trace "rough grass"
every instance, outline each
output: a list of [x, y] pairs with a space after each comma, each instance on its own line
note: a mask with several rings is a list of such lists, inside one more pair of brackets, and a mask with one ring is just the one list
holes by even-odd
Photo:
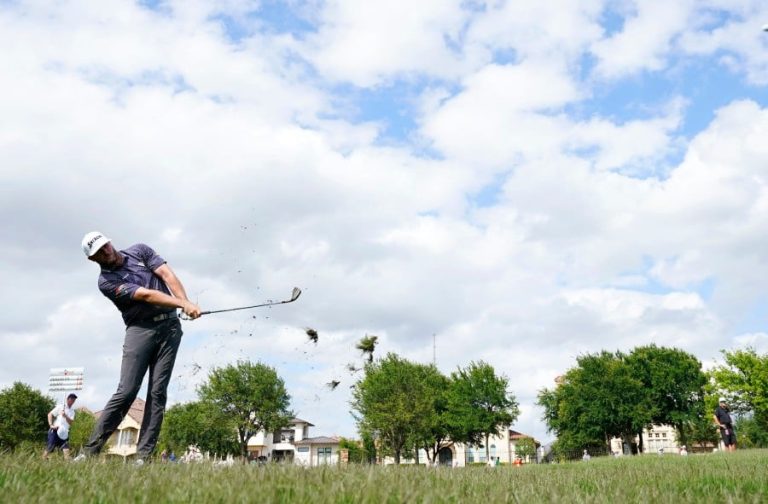
[[291, 466], [250, 466], [216, 467], [209, 465], [153, 464], [142, 467], [93, 460], [78, 464], [68, 463], [59, 458], [46, 462], [30, 456], [0, 455], [0, 494], [3, 502], [111, 503], [116, 502], [154, 503], [175, 502], [344, 503], [412, 503], [587, 502], [591, 503], [664, 502], [766, 502], [768, 498], [768, 450], [753, 450], [733, 453], [681, 456], [669, 455], [595, 459], [558, 465], [449, 468], [363, 466], [307, 468]]

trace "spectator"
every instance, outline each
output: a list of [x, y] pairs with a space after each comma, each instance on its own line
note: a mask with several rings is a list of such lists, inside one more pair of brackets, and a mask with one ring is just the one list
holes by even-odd
[[[68, 459], [70, 455], [70, 449], [68, 441], [70, 425], [74, 421], [75, 413], [73, 406], [78, 396], [72, 393], [68, 395], [65, 403], [57, 406], [48, 413], [47, 417], [50, 429], [47, 436], [47, 445], [43, 453], [43, 459], [48, 459], [49, 454], [57, 448], [61, 448], [65, 458]], [[56, 417], [55, 422], [52, 417]]]
[[719, 404], [714, 413], [713, 417], [720, 430], [722, 440], [726, 451], [732, 452], [736, 450], [736, 436], [733, 427], [729, 408], [726, 399], [723, 397], [719, 397]]

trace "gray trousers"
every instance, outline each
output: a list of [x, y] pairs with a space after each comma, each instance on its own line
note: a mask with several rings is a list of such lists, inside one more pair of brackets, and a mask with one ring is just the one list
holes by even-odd
[[168, 387], [182, 335], [181, 325], [177, 317], [159, 322], [153, 322], [149, 325], [136, 325], [127, 327], [123, 349], [120, 380], [117, 390], [105, 406], [88, 442], [84, 446], [84, 452], [90, 456], [99, 452], [128, 412], [139, 391], [145, 374], [149, 369], [149, 375], [145, 408], [137, 448], [137, 456], [141, 458], [149, 456], [155, 448], [164, 416]]

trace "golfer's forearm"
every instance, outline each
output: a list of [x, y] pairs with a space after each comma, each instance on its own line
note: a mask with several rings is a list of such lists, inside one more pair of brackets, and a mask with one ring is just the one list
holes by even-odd
[[139, 288], [134, 294], [133, 299], [155, 305], [172, 308], [184, 308], [184, 304], [188, 302], [185, 298], [178, 298], [164, 293], [160, 291], [143, 288]]
[[164, 264], [157, 268], [154, 273], [162, 279], [174, 296], [180, 299], [188, 300], [186, 292], [181, 282], [170, 267], [166, 264]]
[[175, 297], [185, 300], [189, 300], [188, 299], [186, 292], [183, 286], [178, 278], [174, 274], [170, 280], [166, 281], [166, 285]]

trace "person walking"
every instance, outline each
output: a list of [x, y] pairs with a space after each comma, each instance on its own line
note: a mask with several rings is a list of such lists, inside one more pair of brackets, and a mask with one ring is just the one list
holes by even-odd
[[736, 450], [736, 436], [733, 427], [729, 408], [726, 399], [723, 397], [719, 397], [719, 404], [714, 413], [713, 417], [720, 430], [722, 440], [726, 451], [732, 452]]
[[75, 413], [73, 406], [77, 398], [77, 394], [71, 393], [67, 396], [65, 403], [55, 406], [47, 415], [48, 423], [50, 427], [47, 436], [47, 445], [43, 453], [43, 459], [47, 460], [50, 453], [60, 447], [65, 459], [69, 459], [70, 454], [69, 437], [69, 433], [70, 427], [75, 417]]
[[164, 414], [168, 387], [182, 335], [181, 325], [175, 312], [178, 307], [192, 320], [200, 316], [201, 309], [189, 300], [181, 282], [167, 263], [148, 245], [139, 243], [119, 251], [114, 248], [110, 239], [99, 232], [89, 232], [82, 239], [82, 248], [87, 258], [101, 266], [98, 286], [103, 295], [112, 301], [121, 313], [126, 327], [120, 377], [117, 390], [107, 403], [83, 451], [75, 460], [82, 460], [99, 452], [128, 412], [141, 386], [144, 376], [148, 373], [146, 404], [137, 446], [137, 464], [141, 465], [152, 453], [156, 445]]

